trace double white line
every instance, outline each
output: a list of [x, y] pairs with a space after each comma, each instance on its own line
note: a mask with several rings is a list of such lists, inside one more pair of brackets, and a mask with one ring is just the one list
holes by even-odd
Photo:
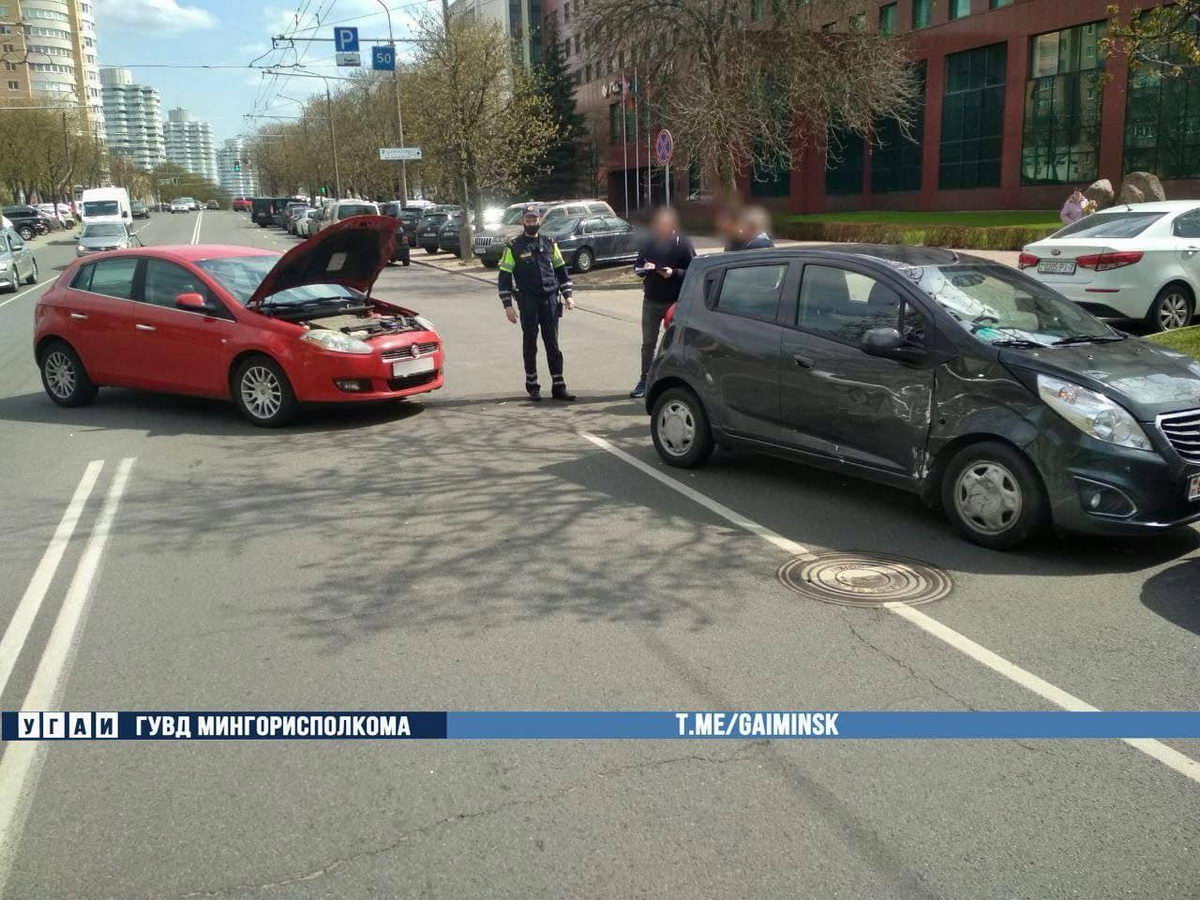
[[[30, 686], [20, 709], [57, 709], [99, 568], [135, 458], [121, 459], [73, 575]], [[103, 460], [90, 461], [0, 641], [0, 694], [4, 691], [91, 494], [105, 465]], [[0, 761], [0, 896], [4, 892], [44, 753], [41, 742], [15, 742], [8, 744]]]
[[203, 213], [203, 209], [198, 211], [190, 242], [190, 244], [194, 245], [199, 243]]

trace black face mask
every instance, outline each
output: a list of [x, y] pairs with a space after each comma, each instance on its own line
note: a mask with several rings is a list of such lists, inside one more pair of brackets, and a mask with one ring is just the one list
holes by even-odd
[[525, 235], [532, 237], [537, 235], [540, 229], [540, 225], [527, 225], [529, 224], [523, 226]]

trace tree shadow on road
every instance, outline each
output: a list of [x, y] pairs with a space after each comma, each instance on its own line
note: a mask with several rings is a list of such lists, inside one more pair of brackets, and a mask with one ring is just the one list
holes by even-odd
[[1140, 600], [1147, 608], [1176, 625], [1194, 633], [1200, 634], [1200, 559], [1189, 559], [1160, 572], [1144, 583]]

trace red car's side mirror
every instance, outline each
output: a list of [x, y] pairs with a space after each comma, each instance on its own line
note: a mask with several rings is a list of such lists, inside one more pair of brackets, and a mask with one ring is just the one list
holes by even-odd
[[200, 294], [195, 292], [186, 292], [178, 295], [175, 300], [175, 306], [180, 309], [189, 311], [206, 312], [210, 312], [204, 297]]

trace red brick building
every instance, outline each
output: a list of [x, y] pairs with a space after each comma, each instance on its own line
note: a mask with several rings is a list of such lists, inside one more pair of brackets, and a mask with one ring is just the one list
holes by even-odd
[[[1200, 76], [1166, 79], [1142, 72], [1131, 78], [1123, 57], [1105, 59], [1098, 46], [1111, 0], [872, 0], [865, 4], [840, 0], [811, 0], [814, 19], [823, 27], [876, 29], [908, 39], [925, 83], [923, 107], [912, 142], [901, 137], [894, 123], [880, 122], [877, 143], [844, 136], [828, 166], [824, 149], [798, 154], [791, 171], [749, 173], [742, 183], [745, 196], [790, 213], [850, 210], [1030, 209], [1058, 207], [1071, 187], [1107, 177], [1117, 187], [1124, 172], [1148, 169], [1163, 178], [1169, 197], [1200, 195]], [[649, 131], [658, 125], [619, 111], [635, 69], [629, 61], [616, 57], [597, 63], [573, 27], [582, 0], [544, 0], [544, 24], [560, 36], [577, 79], [577, 104], [593, 125], [600, 190], [623, 212], [628, 181], [629, 209], [645, 207]], [[674, 167], [672, 199], [680, 203], [700, 187], [683, 166]], [[653, 168], [652, 202], [663, 202], [662, 171]], [[765, 15], [762, 0], [746, 0], [748, 18]]]

